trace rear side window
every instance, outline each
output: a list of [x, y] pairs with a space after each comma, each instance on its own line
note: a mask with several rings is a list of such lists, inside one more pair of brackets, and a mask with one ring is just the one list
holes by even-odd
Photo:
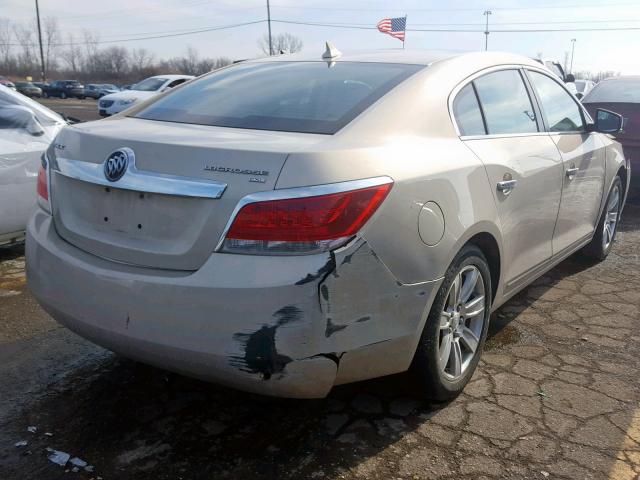
[[572, 132], [584, 130], [583, 118], [580, 109], [569, 93], [555, 81], [546, 75], [533, 71], [529, 71], [528, 73], [539, 100], [550, 132]]
[[[153, 120], [252, 129], [327, 134], [335, 133], [394, 87], [425, 66], [415, 65], [357, 62], [340, 62], [330, 65], [325, 62], [273, 62], [253, 63], [238, 64], [218, 71], [190, 83], [160, 99], [137, 113], [135, 117]], [[404, 112], [396, 112], [399, 117]]]
[[532, 104], [520, 73], [516, 70], [504, 70], [487, 74], [475, 80], [474, 82], [484, 114], [487, 127], [488, 134], [502, 134], [533, 133], [538, 131], [536, 119]]
[[472, 84], [467, 84], [457, 95], [453, 103], [453, 113], [461, 135], [465, 136], [470, 135], [483, 135], [486, 133], [483, 119], [479, 104]]

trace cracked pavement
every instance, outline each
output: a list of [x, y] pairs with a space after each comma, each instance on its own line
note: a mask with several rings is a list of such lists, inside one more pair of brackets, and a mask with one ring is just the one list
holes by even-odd
[[[87, 342], [54, 323], [37, 305], [25, 287], [23, 248], [0, 249], [0, 478], [8, 480], [29, 478], [176, 479], [252, 478], [405, 479], [638, 479], [640, 472], [640, 401], [638, 371], [640, 364], [640, 206], [627, 205], [614, 249], [606, 262], [594, 265], [574, 255], [528, 287], [492, 316], [488, 341], [478, 371], [461, 396], [448, 404], [430, 404], [420, 399], [408, 375], [403, 374], [335, 388], [326, 400], [311, 401], [271, 399], [242, 393], [176, 375], [123, 359]], [[93, 467], [91, 472], [68, 463], [64, 468], [48, 460], [46, 446], [79, 457]], [[15, 447], [14, 443], [27, 440], [27, 446]], [[35, 434], [26, 430], [36, 425]]]

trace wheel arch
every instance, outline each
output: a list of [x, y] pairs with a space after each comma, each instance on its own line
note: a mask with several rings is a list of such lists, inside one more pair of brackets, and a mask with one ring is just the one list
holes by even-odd
[[624, 190], [624, 195], [623, 197], [625, 201], [626, 199], [629, 188], [629, 180], [628, 176], [629, 174], [626, 165], [622, 164], [617, 171], [617, 177], [618, 175], [621, 179]]
[[472, 244], [478, 247], [484, 255], [488, 264], [491, 276], [492, 302], [496, 297], [501, 275], [501, 258], [500, 249], [497, 241], [493, 235], [487, 232], [481, 232], [476, 234], [467, 241], [464, 245]]
[[502, 237], [498, 226], [492, 222], [487, 221], [483, 221], [469, 228], [464, 235], [460, 237], [450, 252], [446, 269], [449, 266], [457, 254], [468, 244], [473, 244], [479, 248], [486, 257], [491, 275], [492, 300], [496, 299], [501, 285], [503, 264], [503, 260]]

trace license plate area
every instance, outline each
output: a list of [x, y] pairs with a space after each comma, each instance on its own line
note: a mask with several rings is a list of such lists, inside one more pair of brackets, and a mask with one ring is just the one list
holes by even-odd
[[150, 234], [155, 228], [155, 224], [151, 222], [152, 214], [157, 208], [158, 199], [162, 203], [157, 194], [95, 186], [101, 200], [97, 203], [101, 206], [96, 210], [95, 223], [101, 225], [103, 230], [133, 236], [147, 235], [147, 230]]

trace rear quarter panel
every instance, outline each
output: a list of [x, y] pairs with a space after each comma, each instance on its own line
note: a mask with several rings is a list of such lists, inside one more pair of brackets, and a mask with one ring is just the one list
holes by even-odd
[[[413, 76], [380, 100], [316, 151], [294, 153], [289, 156], [277, 181], [276, 189], [336, 182], [387, 175], [394, 179], [394, 187], [385, 201], [360, 234], [401, 283], [406, 284], [435, 280], [441, 278], [459, 249], [476, 233], [487, 232], [494, 236], [500, 249], [501, 241], [495, 205], [484, 167], [480, 161], [458, 138], [449, 115], [448, 96], [457, 82], [451, 80], [448, 68], [433, 66]], [[423, 205], [430, 201], [437, 203], [444, 215], [445, 225], [443, 237], [435, 246], [428, 246], [421, 240], [418, 230], [418, 218]]]

